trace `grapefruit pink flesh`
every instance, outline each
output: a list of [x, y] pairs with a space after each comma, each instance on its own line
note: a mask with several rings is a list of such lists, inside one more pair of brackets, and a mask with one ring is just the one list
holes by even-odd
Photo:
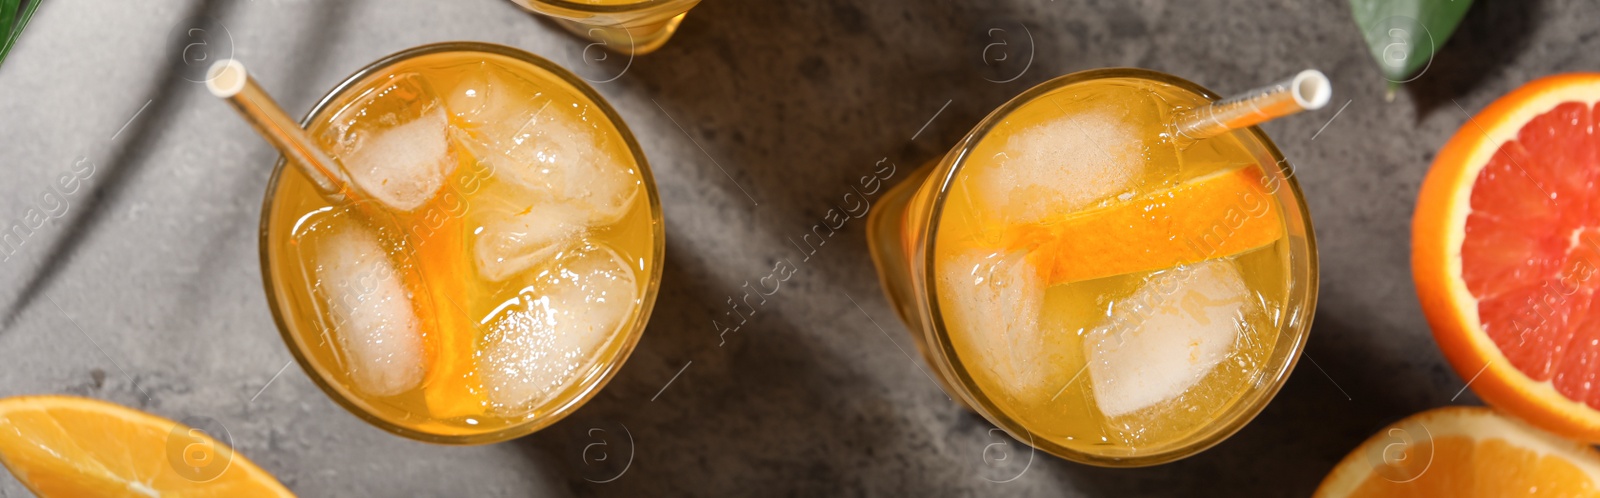
[[1600, 410], [1600, 295], [1600, 191], [1600, 140], [1595, 131], [1595, 110], [1584, 103], [1565, 102], [1525, 123], [1514, 138], [1501, 145], [1478, 175], [1472, 189], [1461, 252], [1463, 281], [1476, 300], [1482, 329], [1514, 367], [1536, 381], [1549, 381], [1561, 395]]

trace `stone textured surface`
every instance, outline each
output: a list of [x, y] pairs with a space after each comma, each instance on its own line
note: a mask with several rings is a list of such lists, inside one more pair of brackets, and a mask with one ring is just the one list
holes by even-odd
[[[1471, 113], [1532, 77], [1600, 65], [1594, 2], [1479, 0], [1443, 54], [1391, 104], [1344, 1], [1167, 2], [1150, 0], [706, 1], [665, 49], [620, 68], [623, 57], [585, 66], [585, 44], [501, 1], [299, 0], [133, 2], [49, 0], [0, 72], [0, 225], [18, 224], [55, 178], [83, 157], [98, 166], [88, 189], [68, 197], [72, 208], [0, 264], [0, 304], [13, 305], [52, 252], [63, 252], [57, 269], [0, 335], [0, 395], [63, 392], [108, 399], [175, 418], [206, 416], [225, 425], [240, 450], [305, 496], [820, 495], [1211, 495], [1223, 490], [1255, 496], [1304, 496], [1343, 453], [1381, 425], [1431, 406], [1478, 403], [1435, 348], [1414, 297], [1408, 266], [1409, 217], [1419, 184], [1435, 151]], [[1296, 167], [1315, 220], [1324, 280], [1307, 356], [1274, 402], [1237, 436], [1193, 458], [1151, 469], [1093, 469], [1029, 452], [953, 405], [908, 356], [910, 341], [879, 289], [857, 219], [805, 262], [787, 240], [804, 234], [881, 158], [900, 166], [898, 176], [938, 154], [1003, 100], [1053, 76], [1103, 66], [1139, 66], [1177, 74], [1228, 93], [1316, 66], [1334, 77], [1330, 108], [1265, 126]], [[635, 355], [601, 394], [568, 420], [519, 441], [480, 447], [438, 447], [399, 439], [363, 424], [327, 399], [290, 360], [269, 315], [260, 282], [256, 232], [263, 188], [276, 154], [198, 84], [186, 81], [180, 53], [195, 19], [219, 21], [232, 48], [285, 107], [298, 114], [351, 71], [385, 54], [426, 42], [465, 39], [511, 44], [610, 81], [596, 85], [632, 127], [656, 170], [668, 222], [667, 267], [655, 315]], [[720, 337], [712, 325], [742, 285], [767, 275], [779, 258], [791, 258], [799, 270], [739, 331]], [[0, 496], [26, 496], [16, 481], [0, 476]], [[220, 50], [215, 26], [206, 49]]]

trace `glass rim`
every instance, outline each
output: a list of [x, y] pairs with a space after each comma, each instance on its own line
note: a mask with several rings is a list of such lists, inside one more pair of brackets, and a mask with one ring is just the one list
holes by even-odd
[[568, 0], [535, 0], [554, 7], [586, 13], [601, 14], [609, 14], [628, 13], [640, 10], [651, 9], [683, 0], [639, 0], [635, 2], [624, 4], [599, 4], [581, 3]]
[[455, 41], [419, 45], [387, 55], [358, 69], [327, 92], [298, 122], [304, 129], [343, 95], [367, 79], [401, 62], [428, 55], [444, 53], [476, 52], [502, 56], [526, 63], [548, 72], [571, 86], [598, 108], [611, 122], [627, 146], [641, 174], [649, 206], [653, 236], [653, 263], [635, 319], [613, 358], [605, 365], [597, 378], [586, 389], [540, 416], [528, 419], [521, 423], [490, 432], [454, 435], [425, 432], [398, 425], [374, 414], [352, 401], [318, 372], [292, 335], [274, 285], [269, 239], [274, 200], [288, 160], [280, 154], [266, 185], [258, 237], [262, 277], [270, 310], [281, 336], [295, 361], [324, 393], [347, 411], [373, 426], [406, 438], [431, 443], [457, 445], [486, 444], [514, 439], [540, 430], [559, 421], [578, 409], [605, 387], [631, 355], [643, 334], [657, 298], [664, 263], [665, 243], [663, 212], [655, 179], [645, 156], [634, 135], [613, 107], [596, 91], [577, 75], [542, 57], [513, 47], [485, 42]]
[[[1172, 85], [1212, 101], [1220, 99], [1220, 95], [1196, 83], [1162, 72], [1138, 68], [1102, 68], [1075, 72], [1053, 78], [1028, 89], [992, 111], [939, 160], [951, 164], [941, 178], [930, 177], [925, 181], [938, 181], [925, 227], [919, 228], [924, 245], [921, 282], [913, 281], [912, 286], [922, 286], [922, 297], [930, 319], [923, 331], [937, 350], [939, 359], [954, 378], [958, 394], [987, 419], [1018, 440], [1068, 460], [1104, 467], [1142, 467], [1171, 462], [1194, 455], [1212, 447], [1236, 433], [1257, 416], [1282, 388], [1303, 353], [1315, 313], [1306, 313], [1303, 323], [1296, 328], [1286, 362], [1255, 399], [1230, 409], [1213, 422], [1222, 422], [1208, 434], [1188, 444], [1160, 452], [1130, 456], [1105, 456], [1062, 446], [1050, 438], [1038, 437], [1022, 423], [1010, 417], [976, 385], [951, 343], [940, 309], [936, 283], [927, 276], [935, 274], [935, 246], [942, 213], [952, 183], [966, 163], [973, 149], [1006, 117], [1023, 106], [1065, 86], [1095, 80], [1114, 78], [1142, 79]], [[1318, 259], [1312, 221], [1302, 192], [1286, 158], [1266, 134], [1257, 125], [1244, 129], [1274, 160], [1297, 205], [1302, 223], [1306, 228], [1306, 252], [1308, 256], [1307, 289], [1301, 308], [1314, 311], [1319, 280]]]

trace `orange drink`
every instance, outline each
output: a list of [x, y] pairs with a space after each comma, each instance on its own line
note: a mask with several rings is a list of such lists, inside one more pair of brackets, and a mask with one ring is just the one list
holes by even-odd
[[1150, 465], [1194, 454], [1234, 432], [1258, 412], [1282, 384], [1304, 344], [1316, 290], [1315, 254], [1309, 219], [1283, 157], [1259, 129], [1250, 128], [1192, 141], [1175, 138], [1172, 126], [1180, 114], [1213, 102], [1213, 94], [1187, 81], [1151, 71], [1116, 69], [1071, 74], [1032, 88], [992, 113], [946, 156], [889, 192], [869, 221], [869, 239], [886, 290], [948, 392], [1018, 439], [1065, 458], [1105, 466]]
[[563, 69], [523, 51], [488, 44], [452, 43], [418, 47], [387, 57], [358, 72], [324, 98], [304, 122], [310, 135], [338, 160], [365, 197], [355, 202], [329, 202], [300, 170], [279, 164], [267, 193], [261, 230], [263, 273], [274, 315], [289, 347], [309, 375], [337, 402], [376, 426], [407, 437], [442, 443], [485, 443], [521, 436], [557, 421], [597, 393], [631, 352], [650, 313], [659, 282], [664, 244], [659, 202], [646, 160], [619, 116], [590, 88]]

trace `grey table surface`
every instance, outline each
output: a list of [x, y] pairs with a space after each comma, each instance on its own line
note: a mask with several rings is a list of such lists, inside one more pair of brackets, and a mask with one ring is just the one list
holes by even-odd
[[[176, 419], [204, 417], [224, 427], [239, 450], [305, 496], [724, 495], [1209, 495], [1224, 491], [1267, 496], [1308, 494], [1341, 456], [1382, 425], [1428, 407], [1479, 402], [1445, 363], [1427, 331], [1409, 276], [1409, 222], [1418, 186], [1436, 150], [1471, 114], [1524, 81], [1555, 72], [1593, 69], [1600, 60], [1600, 3], [1576, 0], [1479, 0], [1442, 54], [1391, 103], [1345, 1], [941, 0], [895, 2], [708, 0], [693, 11], [672, 43], [651, 56], [596, 61], [597, 51], [505, 1], [163, 1], [47, 0], [0, 74], [0, 226], [9, 229], [45, 202], [51, 180], [86, 160], [96, 168], [86, 188], [66, 198], [69, 207], [0, 263], [0, 303], [17, 313], [0, 332], [0, 394], [69, 393], [107, 399]], [[1334, 98], [1329, 108], [1264, 126], [1294, 164], [1311, 208], [1322, 258], [1320, 303], [1306, 356], [1276, 399], [1242, 432], [1196, 457], [1149, 469], [1103, 470], [1032, 453], [949, 401], [909, 355], [910, 340], [879, 288], [858, 219], [803, 262], [788, 239], [804, 235], [880, 159], [899, 166], [899, 176], [942, 152], [993, 108], [1024, 89], [1058, 75], [1105, 66], [1137, 66], [1177, 74], [1223, 92], [1239, 91], [1314, 66], [1333, 76]], [[269, 314], [261, 284], [256, 233], [267, 174], [278, 154], [196, 83], [182, 53], [197, 36], [208, 56], [244, 59], [286, 108], [298, 114], [353, 70], [388, 53], [437, 40], [479, 40], [517, 46], [585, 73], [634, 130], [655, 171], [665, 209], [668, 244], [662, 292], [639, 349], [605, 390], [567, 420], [520, 440], [478, 447], [442, 447], [404, 440], [368, 426], [334, 404], [291, 361]], [[745, 283], [767, 275], [780, 257], [795, 261], [799, 271], [738, 331], [723, 335], [712, 325]], [[20, 484], [0, 476], [0, 496], [27, 496]]]

